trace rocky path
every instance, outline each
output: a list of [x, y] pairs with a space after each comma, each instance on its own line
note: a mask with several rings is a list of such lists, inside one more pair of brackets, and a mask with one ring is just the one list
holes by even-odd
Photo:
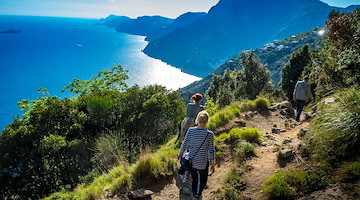
[[[282, 148], [297, 150], [300, 141], [297, 135], [302, 128], [306, 128], [308, 126], [308, 122], [297, 123], [292, 120], [287, 119], [278, 112], [280, 111], [270, 112], [267, 111], [262, 113], [257, 113], [248, 119], [246, 126], [249, 127], [256, 127], [262, 132], [264, 141], [256, 149], [257, 155], [250, 160], [246, 161], [245, 165], [247, 170], [242, 176], [244, 182], [246, 182], [246, 189], [243, 193], [247, 199], [259, 200], [266, 199], [261, 189], [262, 183], [271, 175], [276, 172], [296, 167], [299, 161], [294, 159], [279, 163], [277, 157], [278, 152]], [[185, 184], [181, 182], [178, 175], [175, 175], [159, 192], [155, 192], [149, 199], [156, 200], [174, 200], [178, 199], [183, 200], [192, 200], [191, 189], [191, 180], [188, 180]], [[229, 153], [229, 156], [220, 162], [216, 169], [216, 171], [213, 175], [209, 176], [207, 188], [203, 191], [203, 199], [214, 199], [215, 194], [223, 185], [223, 179], [232, 167], [238, 167], [238, 165], [234, 162]], [[272, 129], [278, 129], [277, 133], [272, 133]], [[284, 129], [290, 127], [290, 129]]]
[[[159, 192], [152, 195], [150, 199], [157, 200], [174, 200], [178, 199], [183, 200], [192, 200], [191, 186], [191, 182], [190, 178], [186, 183], [181, 183], [180, 179], [179, 179], [178, 175], [175, 175], [171, 182], [167, 185]], [[208, 177], [208, 183], [206, 188], [203, 193], [203, 199], [210, 199], [216, 191], [222, 187], [223, 179], [230, 169], [235, 165], [231, 159], [225, 160], [218, 165], [217, 165], [215, 173]]]
[[[267, 199], [264, 195], [261, 189], [263, 181], [267, 179], [271, 175], [279, 171], [285, 170], [296, 167], [299, 163], [299, 159], [286, 159], [279, 163], [277, 157], [278, 153], [281, 148], [288, 149], [297, 150], [301, 141], [299, 140], [297, 135], [302, 128], [307, 128], [309, 122], [305, 122], [298, 124], [292, 121], [286, 122], [287, 120], [282, 119], [271, 113], [269, 116], [256, 116], [255, 119], [251, 121], [253, 127], [256, 127], [266, 133], [264, 136], [264, 142], [260, 146], [256, 148], [257, 156], [246, 162], [248, 171], [243, 174], [242, 178], [247, 183], [247, 187], [243, 194], [250, 199], [259, 200]], [[273, 126], [266, 126], [259, 121], [264, 121], [265, 119], [267, 123], [272, 122]], [[293, 128], [288, 130], [285, 129], [285, 123], [292, 124]], [[278, 130], [281, 130], [280, 133], [271, 133], [275, 125]]]

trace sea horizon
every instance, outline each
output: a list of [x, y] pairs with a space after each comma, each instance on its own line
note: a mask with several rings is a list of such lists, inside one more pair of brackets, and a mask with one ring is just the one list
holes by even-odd
[[147, 43], [144, 36], [131, 35], [117, 32], [113, 29], [95, 24], [98, 19], [63, 17], [15, 15], [0, 15], [0, 31], [15, 30], [16, 33], [0, 33], [0, 58], [2, 62], [0, 69], [2, 76], [0, 80], [0, 132], [8, 124], [12, 122], [14, 116], [22, 116], [16, 103], [24, 99], [34, 100], [42, 95], [36, 91], [40, 88], [47, 88], [51, 94], [62, 98], [72, 96], [68, 93], [63, 93], [59, 91], [75, 78], [86, 80], [91, 78], [100, 71], [108, 69], [121, 64], [128, 72], [129, 79], [125, 82], [130, 86], [137, 84], [141, 87], [156, 84], [164, 86], [168, 89], [177, 90], [201, 78], [184, 73], [179, 69], [171, 66], [157, 59], [151, 58], [141, 51], [146, 47]]

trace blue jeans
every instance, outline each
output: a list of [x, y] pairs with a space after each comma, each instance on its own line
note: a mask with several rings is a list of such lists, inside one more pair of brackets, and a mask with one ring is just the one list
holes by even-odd
[[204, 189], [207, 183], [208, 175], [209, 163], [204, 170], [200, 170], [193, 168], [190, 170], [192, 178], [192, 189], [194, 197], [196, 195], [201, 196], [202, 192]]
[[296, 118], [294, 118], [298, 121], [300, 120], [300, 116], [304, 107], [306, 102], [303, 100], [296, 99], [296, 112], [297, 110], [296, 114]]

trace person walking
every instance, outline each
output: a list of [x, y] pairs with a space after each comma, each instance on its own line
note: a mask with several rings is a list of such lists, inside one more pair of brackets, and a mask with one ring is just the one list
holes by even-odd
[[309, 78], [310, 77], [306, 76], [303, 79], [303, 81], [298, 81], [294, 89], [293, 96], [293, 101], [295, 102], [296, 110], [296, 115], [295, 119], [298, 123], [300, 120], [300, 116], [305, 105], [307, 101], [312, 100], [314, 100], [314, 98], [311, 91], [311, 87], [309, 83], [308, 84]]
[[197, 126], [189, 128], [189, 129], [181, 146], [179, 155], [178, 156], [179, 160], [187, 150], [189, 152], [189, 156], [192, 161], [192, 167], [190, 171], [192, 179], [192, 186], [193, 200], [198, 200], [201, 196], [204, 189], [207, 183], [208, 176], [209, 170], [209, 163], [211, 173], [215, 173], [215, 156], [214, 137], [214, 133], [205, 128], [209, 120], [209, 115], [206, 111], [202, 111], [198, 113], [196, 120]]
[[195, 126], [195, 118], [200, 111], [204, 110], [204, 108], [200, 105], [200, 101], [201, 103], [203, 96], [199, 93], [195, 93], [190, 99], [190, 103], [187, 104], [187, 107], [186, 118], [182, 121], [179, 135], [178, 139], [184, 140], [186, 134], [189, 128]]

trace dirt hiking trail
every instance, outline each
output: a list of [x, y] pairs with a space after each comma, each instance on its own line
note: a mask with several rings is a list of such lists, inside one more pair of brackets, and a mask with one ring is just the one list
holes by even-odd
[[[275, 172], [285, 170], [296, 167], [301, 162], [301, 158], [289, 159], [282, 163], [278, 163], [277, 155], [279, 150], [282, 148], [297, 150], [300, 143], [297, 135], [302, 128], [307, 128], [309, 122], [302, 122], [298, 123], [280, 114], [279, 111], [265, 111], [261, 112], [253, 112], [244, 114], [230, 122], [219, 131], [215, 131], [216, 134], [227, 131], [236, 126], [239, 119], [247, 120], [246, 127], [254, 127], [260, 130], [263, 135], [263, 142], [256, 147], [256, 156], [249, 160], [244, 162], [246, 170], [241, 177], [246, 184], [246, 189], [242, 192], [246, 199], [261, 200], [266, 198], [261, 190], [262, 182]], [[234, 167], [240, 168], [238, 164], [233, 160], [229, 149], [224, 152], [224, 158], [218, 163], [215, 173], [208, 177], [207, 189], [206, 187], [201, 198], [204, 200], [216, 199], [216, 193], [223, 185], [223, 181], [227, 173]], [[158, 200], [173, 200], [177, 199], [184, 200], [192, 200], [191, 187], [191, 180], [188, 180], [185, 184], [181, 183], [179, 177], [176, 173], [170, 182], [164, 186], [162, 190], [153, 194], [149, 199]], [[273, 133], [272, 129], [276, 129], [278, 133]]]

